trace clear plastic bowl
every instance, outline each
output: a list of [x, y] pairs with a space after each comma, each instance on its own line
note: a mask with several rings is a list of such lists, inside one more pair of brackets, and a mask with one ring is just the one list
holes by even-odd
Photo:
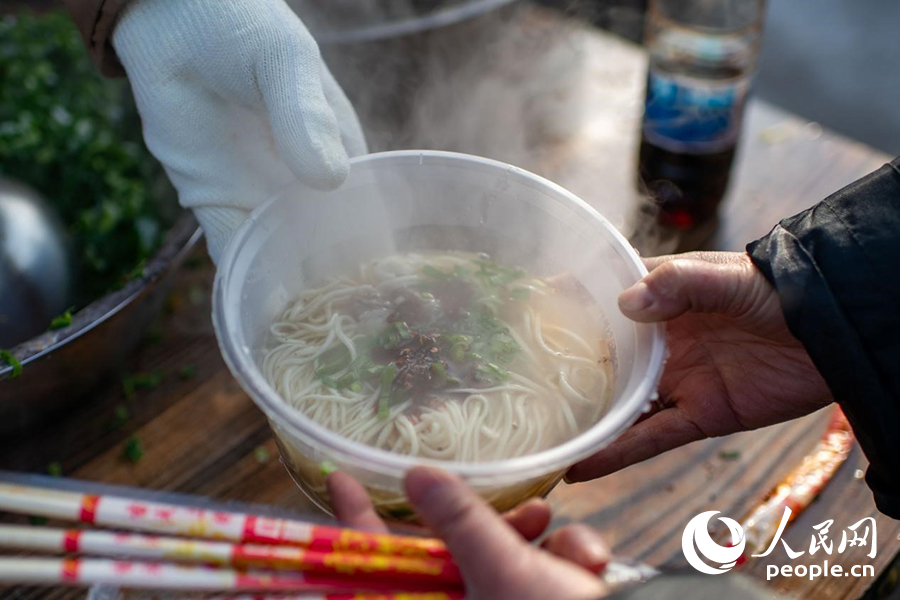
[[[636, 252], [612, 225], [584, 201], [545, 179], [504, 163], [469, 155], [430, 151], [395, 151], [364, 156], [353, 160], [350, 176], [337, 191], [315, 192], [296, 183], [256, 209], [235, 234], [221, 258], [214, 285], [213, 316], [217, 337], [227, 365], [249, 395], [266, 414], [279, 443], [283, 459], [300, 487], [323, 509], [331, 511], [324, 483], [327, 472], [336, 467], [364, 484], [382, 515], [401, 520], [413, 517], [402, 493], [402, 475], [414, 464], [432, 464], [459, 475], [501, 511], [532, 497], [548, 494], [569, 467], [609, 443], [645, 410], [661, 375], [665, 354], [664, 332], [661, 326], [634, 323], [617, 310], [617, 294], [647, 273]], [[612, 342], [615, 387], [611, 408], [598, 422], [574, 438], [542, 452], [490, 462], [467, 463], [432, 460], [395, 454], [346, 439], [305, 417], [283, 401], [259, 370], [272, 321], [300, 291], [330, 275], [375, 258], [407, 250], [458, 250], [489, 253], [497, 261], [520, 266], [541, 277], [565, 273], [575, 276], [604, 312]]]

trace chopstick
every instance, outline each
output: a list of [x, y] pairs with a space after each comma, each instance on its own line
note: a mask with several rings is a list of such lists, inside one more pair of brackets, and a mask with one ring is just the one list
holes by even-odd
[[0, 547], [33, 551], [79, 553], [88, 555], [161, 561], [168, 560], [244, 568], [248, 567], [278, 570], [294, 570], [320, 574], [343, 575], [363, 574], [369, 578], [428, 582], [438, 586], [460, 586], [462, 582], [458, 568], [452, 562], [442, 559], [320, 551], [288, 546], [246, 545], [221, 542], [96, 530], [60, 529], [12, 525], [0, 525]]
[[[365, 580], [329, 577], [317, 577], [296, 573], [282, 573], [243, 571], [224, 568], [176, 565], [168, 563], [121, 561], [104, 559], [52, 558], [0, 558], [0, 584], [61, 584], [82, 586], [100, 584], [132, 588], [146, 588], [170, 590], [222, 591], [250, 591], [343, 592], [347, 593], [382, 592], [378, 597], [406, 598], [408, 593], [424, 592], [417, 587]], [[462, 592], [448, 591], [425, 597], [439, 599], [462, 598]]]
[[324, 552], [347, 552], [427, 558], [452, 559], [445, 545], [438, 539], [365, 532], [357, 530], [316, 524], [290, 519], [274, 518], [236, 512], [202, 510], [171, 504], [150, 502], [111, 495], [92, 495], [4, 483], [0, 483], [0, 509], [21, 514], [54, 518], [101, 526], [223, 540], [240, 543], [296, 546]]

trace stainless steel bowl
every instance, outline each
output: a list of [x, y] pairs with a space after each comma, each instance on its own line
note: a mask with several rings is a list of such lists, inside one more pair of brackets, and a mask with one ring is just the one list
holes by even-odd
[[47, 331], [10, 349], [22, 365], [22, 373], [14, 378], [12, 367], [0, 364], [0, 434], [23, 429], [82, 398], [95, 387], [102, 377], [116, 367], [136, 347], [146, 328], [158, 312], [170, 288], [174, 273], [200, 238], [201, 233], [191, 213], [184, 213], [170, 230], [162, 246], [145, 265], [143, 276], [131, 280], [121, 288], [102, 297], [75, 313], [71, 325], [62, 329]]

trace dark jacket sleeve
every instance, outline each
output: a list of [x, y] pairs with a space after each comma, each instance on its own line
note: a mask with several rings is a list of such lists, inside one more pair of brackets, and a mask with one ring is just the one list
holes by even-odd
[[118, 16], [123, 11], [129, 0], [63, 0], [81, 34], [92, 57], [103, 73], [109, 76], [124, 75], [124, 70], [120, 64], [111, 43], [111, 37]]
[[900, 519], [900, 158], [841, 190], [810, 209], [780, 222], [768, 235], [747, 245], [751, 258], [777, 290], [789, 329], [803, 344], [847, 416], [870, 463], [866, 478], [881, 512]]

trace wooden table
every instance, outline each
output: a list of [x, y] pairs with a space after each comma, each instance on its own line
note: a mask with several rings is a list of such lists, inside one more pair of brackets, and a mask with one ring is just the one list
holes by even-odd
[[[210, 321], [209, 293], [214, 269], [198, 248], [196, 264], [180, 273], [167, 310], [130, 363], [130, 373], [160, 373], [161, 383], [127, 397], [116, 379], [80, 407], [36, 432], [2, 442], [0, 467], [39, 472], [58, 461], [65, 476], [300, 508], [310, 507], [277, 460], [277, 451], [265, 419], [228, 373], [219, 355]], [[668, 569], [686, 566], [679, 543], [686, 522], [701, 511], [714, 510], [739, 519], [814, 446], [826, 425], [825, 412], [758, 431], [692, 444], [598, 481], [558, 487], [549, 497], [556, 511], [555, 524], [582, 519], [603, 530], [618, 552]], [[665, 249], [669, 242], [647, 234], [634, 219], [633, 176], [646, 56], [638, 47], [541, 12], [528, 13], [516, 26], [551, 28], [579, 58], [560, 101], [580, 111], [563, 136], [541, 151], [523, 156], [521, 146], [474, 147], [501, 159], [519, 154], [519, 162], [569, 187], [634, 236], [645, 254]], [[721, 211], [721, 225], [708, 246], [735, 251], [767, 231], [777, 220], [809, 206], [831, 192], [880, 166], [889, 157], [754, 99], [750, 104], [730, 194]], [[831, 558], [832, 564], [872, 564], [879, 576], [900, 551], [900, 523], [879, 515], [860, 475], [867, 463], [857, 447], [819, 499], [786, 532], [784, 538], [795, 549], [808, 549], [811, 526], [834, 518], [833, 533], [869, 515], [877, 520], [878, 553], [874, 561], [865, 557], [866, 548], [853, 548]], [[876, 579], [824, 577], [817, 579], [777, 578], [768, 583], [773, 589], [819, 599], [859, 597]], [[741, 570], [764, 581], [766, 564], [809, 564], [809, 554], [789, 562], [780, 547], [767, 559], [753, 559]], [[79, 597], [76, 591], [17, 588], [0, 592], [5, 598]], [[123, 456], [124, 444], [135, 435], [144, 447], [144, 458], [134, 465]], [[486, 77], [496, 76], [497, 65], [485, 62]], [[461, 104], [456, 110], [480, 112], [483, 107]], [[128, 419], [116, 418], [125, 409]]]

